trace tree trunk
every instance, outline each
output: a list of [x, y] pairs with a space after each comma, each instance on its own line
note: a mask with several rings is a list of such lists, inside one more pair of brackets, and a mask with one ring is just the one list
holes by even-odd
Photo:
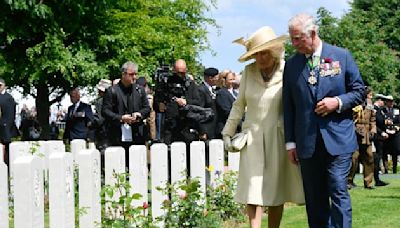
[[38, 120], [40, 125], [42, 129], [40, 139], [45, 140], [49, 139], [50, 128], [49, 123], [50, 102], [49, 101], [49, 91], [47, 86], [46, 83], [41, 83], [36, 87], [37, 91], [37, 95], [35, 103], [36, 103], [37, 115]]

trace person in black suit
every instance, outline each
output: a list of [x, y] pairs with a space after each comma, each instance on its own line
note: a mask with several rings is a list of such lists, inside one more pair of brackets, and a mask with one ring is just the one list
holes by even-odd
[[214, 117], [207, 121], [200, 124], [199, 131], [199, 138], [204, 141], [216, 138], [216, 133], [217, 117], [218, 115], [216, 105], [217, 88], [216, 84], [218, 80], [218, 70], [215, 68], [208, 68], [204, 70], [204, 81], [199, 86], [199, 91], [201, 102], [201, 107], [208, 108], [212, 108], [214, 115]]
[[67, 114], [65, 119], [66, 125], [63, 137], [63, 139], [70, 141], [74, 139], [78, 139], [93, 140], [89, 133], [89, 127], [92, 123], [93, 119], [93, 113], [90, 105], [80, 101], [80, 91], [76, 88], [70, 91], [70, 97], [72, 104], [68, 109]]
[[220, 74], [221, 87], [222, 88], [218, 90], [216, 98], [216, 106], [218, 115], [217, 117], [216, 138], [222, 139], [221, 133], [229, 116], [232, 106], [238, 95], [238, 92], [233, 87], [236, 77], [235, 73], [232, 71], [225, 71]]
[[138, 67], [135, 63], [128, 61], [122, 65], [121, 70], [122, 75], [120, 81], [106, 90], [103, 100], [102, 114], [106, 122], [106, 127], [108, 130], [109, 142], [111, 146], [122, 146], [125, 150], [125, 155], [127, 167], [129, 163], [129, 147], [132, 145], [145, 145], [145, 134], [146, 128], [143, 121], [149, 116], [150, 110], [147, 95], [143, 87], [135, 83]]
[[374, 108], [376, 112], [376, 124], [377, 134], [374, 140], [374, 144], [376, 149], [376, 151], [374, 154], [374, 174], [375, 186], [384, 186], [388, 185], [388, 183], [381, 180], [379, 176], [380, 166], [380, 162], [382, 159], [384, 142], [389, 136], [385, 131], [385, 116], [383, 110], [384, 106], [384, 102], [383, 100], [384, 96], [380, 94], [376, 94], [376, 100], [374, 104]]
[[187, 68], [186, 63], [183, 59], [179, 59], [174, 63], [173, 73], [165, 79], [166, 81], [157, 82], [156, 86], [153, 106], [156, 113], [164, 113], [163, 132], [163, 137], [162, 135], [163, 142], [169, 145], [173, 142], [182, 141], [188, 145], [193, 141], [198, 139], [198, 123], [191, 121], [186, 117], [187, 112], [184, 108], [188, 105], [200, 105], [201, 101], [198, 88], [194, 81], [187, 76]]
[[389, 135], [388, 139], [384, 142], [384, 152], [392, 155], [393, 166], [392, 170], [394, 174], [397, 173], [397, 164], [398, 156], [400, 153], [400, 112], [398, 108], [394, 107], [394, 101], [393, 96], [389, 95], [385, 96], [386, 106], [383, 110], [385, 117], [385, 132]]
[[18, 136], [18, 130], [15, 123], [16, 103], [14, 99], [10, 94], [6, 92], [6, 84], [4, 79], [0, 78], [0, 141], [3, 145], [4, 157], [4, 161], [8, 166], [9, 162], [9, 146], [12, 137]]

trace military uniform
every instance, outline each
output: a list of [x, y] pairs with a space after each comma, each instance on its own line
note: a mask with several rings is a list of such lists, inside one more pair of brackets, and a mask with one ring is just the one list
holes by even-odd
[[389, 138], [385, 141], [384, 145], [384, 149], [386, 154], [390, 154], [392, 155], [393, 167], [393, 173], [397, 173], [397, 158], [400, 153], [400, 132], [399, 134], [400, 126], [399, 128], [400, 122], [400, 113], [399, 109], [391, 107], [387, 107], [383, 110], [385, 117], [385, 131], [389, 134]]
[[352, 166], [348, 178], [348, 182], [349, 186], [354, 185], [353, 181], [358, 165], [358, 161], [360, 160], [364, 167], [364, 188], [372, 188], [372, 183], [374, 171], [374, 158], [372, 148], [372, 142], [375, 135], [377, 131], [376, 128], [376, 112], [372, 104], [368, 104], [366, 105], [360, 105], [353, 108], [354, 120], [355, 125], [356, 129], [357, 139], [359, 146], [359, 150], [355, 151], [352, 157]]
[[374, 175], [375, 185], [378, 186], [384, 186], [388, 184], [380, 179], [379, 174], [380, 169], [381, 171], [380, 162], [383, 159], [384, 143], [387, 139], [383, 136], [386, 134], [385, 129], [385, 115], [383, 111], [384, 108], [376, 105], [374, 108], [376, 112], [376, 126], [377, 132], [376, 136], [374, 140], [374, 143], [376, 150], [374, 158]]

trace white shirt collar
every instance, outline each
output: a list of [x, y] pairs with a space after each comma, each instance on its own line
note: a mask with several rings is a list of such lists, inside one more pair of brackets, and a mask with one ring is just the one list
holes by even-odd
[[76, 104], [75, 102], [74, 109], [76, 110], [80, 104], [80, 102], [79, 100]]

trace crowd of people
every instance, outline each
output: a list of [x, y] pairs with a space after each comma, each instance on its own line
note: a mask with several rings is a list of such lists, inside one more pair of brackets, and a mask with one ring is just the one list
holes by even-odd
[[[181, 141], [189, 145], [192, 141], [201, 140], [207, 143], [213, 139], [223, 139], [226, 151], [232, 151], [232, 137], [239, 132], [247, 134], [247, 144], [241, 149], [238, 185], [235, 200], [246, 205], [251, 227], [261, 227], [262, 206], [268, 206], [268, 227], [279, 227], [282, 216], [284, 203], [289, 202], [306, 205], [309, 227], [352, 227], [352, 207], [348, 190], [355, 187], [354, 178], [359, 163], [363, 163], [364, 185], [365, 189], [374, 189], [373, 179], [376, 187], [389, 184], [379, 178], [380, 173], [389, 173], [388, 155], [392, 156], [392, 172], [397, 173], [397, 158], [400, 153], [400, 120], [399, 109], [395, 108], [393, 97], [378, 94], [374, 97], [371, 89], [365, 87], [358, 68], [349, 51], [326, 43], [319, 38], [317, 26], [313, 17], [307, 14], [299, 14], [290, 19], [288, 26], [289, 35], [276, 36], [271, 27], [262, 27], [246, 40], [242, 38], [233, 41], [246, 47], [246, 52], [239, 58], [239, 62], [254, 61], [246, 65], [241, 75], [229, 70], [220, 71], [213, 67], [205, 68], [201, 82], [196, 81], [188, 72], [185, 60], [177, 59], [172, 68], [160, 68], [154, 77], [155, 87], [151, 88], [144, 77], [138, 77], [138, 64], [129, 61], [121, 65], [121, 78], [113, 81], [104, 78], [97, 84], [98, 96], [94, 103], [95, 109], [80, 100], [80, 90], [74, 87], [69, 94], [72, 104], [64, 115], [65, 127], [63, 138], [68, 142], [74, 139], [83, 139], [95, 142], [96, 147], [103, 153], [108, 146], [122, 146], [126, 152], [126, 159], [130, 159], [128, 150], [131, 145], [161, 142], [168, 144]], [[1, 142], [7, 147], [16, 132], [13, 122], [6, 118], [15, 114], [15, 103], [10, 95], [4, 92], [5, 82], [0, 78], [1, 127]], [[23, 109], [22, 140], [37, 139], [40, 126], [34, 118], [35, 112]], [[285, 62], [284, 57], [284, 43], [289, 39], [297, 52]], [[58, 137], [59, 131], [52, 121], [54, 138]], [[187, 159], [191, 155], [187, 148]]]

